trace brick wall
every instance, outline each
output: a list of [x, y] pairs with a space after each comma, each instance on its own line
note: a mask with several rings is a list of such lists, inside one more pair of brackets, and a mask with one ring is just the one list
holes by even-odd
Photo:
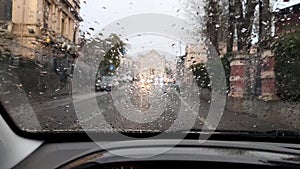
[[274, 69], [275, 63], [274, 54], [269, 50], [265, 50], [260, 56], [249, 54], [245, 54], [239, 53], [235, 55], [230, 64], [231, 68], [230, 77], [230, 92], [228, 96], [238, 98], [253, 98], [257, 97], [264, 100], [273, 100], [277, 99], [276, 94], [275, 76]]

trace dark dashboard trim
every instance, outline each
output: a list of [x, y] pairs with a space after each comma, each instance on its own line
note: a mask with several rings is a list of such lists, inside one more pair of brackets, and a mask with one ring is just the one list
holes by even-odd
[[[185, 140], [176, 147], [172, 147], [171, 142], [173, 141], [163, 140], [145, 141], [137, 140], [136, 141], [124, 142], [114, 142], [105, 150], [93, 143], [82, 142], [76, 143], [46, 143], [25, 160], [20, 163], [15, 169], [30, 167], [29, 166], [37, 168], [48, 160], [53, 158], [59, 160], [52, 163], [48, 163], [48, 168], [55, 167], [54, 166], [59, 168], [75, 162], [77, 165], [81, 162], [85, 163], [90, 162], [96, 162], [99, 164], [111, 164], [120, 162], [161, 161], [171, 160], [176, 161], [183, 161], [214, 162], [212, 163], [222, 162], [234, 164], [252, 164], [272, 166], [293, 167], [300, 168], [300, 154], [299, 150], [290, 150], [289, 148], [281, 147], [281, 145], [273, 143], [234, 142], [220, 141], [209, 141], [203, 144], [198, 144], [198, 142], [194, 140]], [[162, 154], [145, 158], [132, 158], [126, 157], [126, 154], [139, 155], [143, 155], [155, 152], [159, 149], [169, 148], [168, 147], [172, 149]], [[113, 151], [118, 151], [125, 154], [125, 156], [113, 154]]]

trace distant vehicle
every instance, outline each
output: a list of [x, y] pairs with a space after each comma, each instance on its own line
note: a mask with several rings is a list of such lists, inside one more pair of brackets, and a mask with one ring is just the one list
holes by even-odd
[[102, 76], [98, 78], [97, 77], [95, 84], [95, 90], [96, 92], [101, 91], [111, 91], [112, 87], [116, 84], [114, 79], [113, 76]]
[[117, 79], [118, 83], [122, 84], [127, 83], [132, 83], [133, 81], [133, 77], [129, 75], [122, 74], [118, 76], [117, 75]]

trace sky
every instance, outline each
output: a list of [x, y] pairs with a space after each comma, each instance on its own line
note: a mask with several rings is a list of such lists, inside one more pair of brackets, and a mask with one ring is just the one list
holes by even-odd
[[[174, 16], [178, 16], [178, 10], [180, 7], [180, 0], [88, 0], [84, 4], [82, 0], [82, 6], [81, 15], [85, 21], [81, 25], [81, 30], [88, 30], [92, 34], [97, 35], [97, 33], [110, 24], [119, 20], [133, 15], [149, 13], [164, 14]], [[131, 47], [129, 51], [132, 55], [142, 52], [149, 51], [153, 49], [163, 51], [172, 55], [183, 55], [185, 46], [186, 45], [182, 44], [175, 39], [157, 34], [144, 34], [140, 36], [135, 35], [121, 39]], [[91, 26], [95, 30], [93, 31], [90, 30]], [[137, 22], [133, 22], [133, 24], [138, 24]]]
[[[84, 21], [82, 25], [83, 30], [88, 30], [89, 27], [93, 27], [99, 30], [109, 24], [119, 19], [123, 18], [127, 16], [145, 13], [158, 13], [171, 15], [178, 16], [178, 9], [180, 9], [181, 4], [182, 0], [81, 0], [81, 7], [82, 5], [81, 14], [82, 18], [83, 16]], [[289, 2], [283, 2], [283, 0], [273, 0], [274, 4], [274, 9], [279, 8], [284, 8], [296, 4], [300, 2], [300, 0], [289, 0]]]
[[180, 7], [180, 0], [86, 0], [86, 3], [82, 3], [81, 15], [84, 20], [83, 25], [82, 23], [83, 28], [87, 29], [90, 27], [96, 27], [100, 29], [113, 22], [119, 19], [123, 18], [127, 16], [145, 13], [156, 13], [172, 15], [177, 16], [177, 11]]
[[[165, 14], [174, 16], [178, 17], [182, 17], [180, 14], [183, 0], [81, 0], [82, 7], [81, 11], [81, 15], [85, 21], [81, 25], [81, 30], [85, 31], [89, 31], [93, 35], [95, 35], [110, 24], [119, 20], [126, 17], [139, 14], [148, 13], [154, 13]], [[180, 55], [184, 54], [185, 43], [184, 45], [176, 40], [164, 37], [157, 35], [146, 35], [141, 37], [133, 36], [130, 38], [126, 38], [126, 40], [130, 41], [131, 51], [133, 53], [137, 53], [142, 51], [140, 50], [150, 50], [152, 49], [163, 50], [161, 49], [168, 50], [164, 52], [170, 53], [174, 55]], [[283, 0], [273, 0], [274, 4], [274, 10], [278, 8], [283, 8], [299, 3], [299, 0], [289, 0], [289, 2], [283, 2]], [[88, 29], [93, 27], [94, 31]], [[134, 22], [135, 25], [139, 23]], [[172, 48], [169, 48], [171, 44]]]
[[283, 0], [277, 0], [277, 2], [275, 2], [274, 9], [279, 8], [280, 9], [285, 8], [292, 5], [299, 3], [300, 3], [300, 0], [289, 0], [289, 2], [283, 2]]

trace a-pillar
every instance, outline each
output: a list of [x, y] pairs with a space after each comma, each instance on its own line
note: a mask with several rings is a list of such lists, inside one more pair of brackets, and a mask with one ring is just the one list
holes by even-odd
[[274, 69], [275, 65], [275, 61], [274, 54], [271, 50], [265, 50], [262, 54], [261, 73], [261, 94], [259, 97], [260, 99], [268, 101], [269, 100], [276, 100], [278, 99], [276, 95], [276, 81]]

